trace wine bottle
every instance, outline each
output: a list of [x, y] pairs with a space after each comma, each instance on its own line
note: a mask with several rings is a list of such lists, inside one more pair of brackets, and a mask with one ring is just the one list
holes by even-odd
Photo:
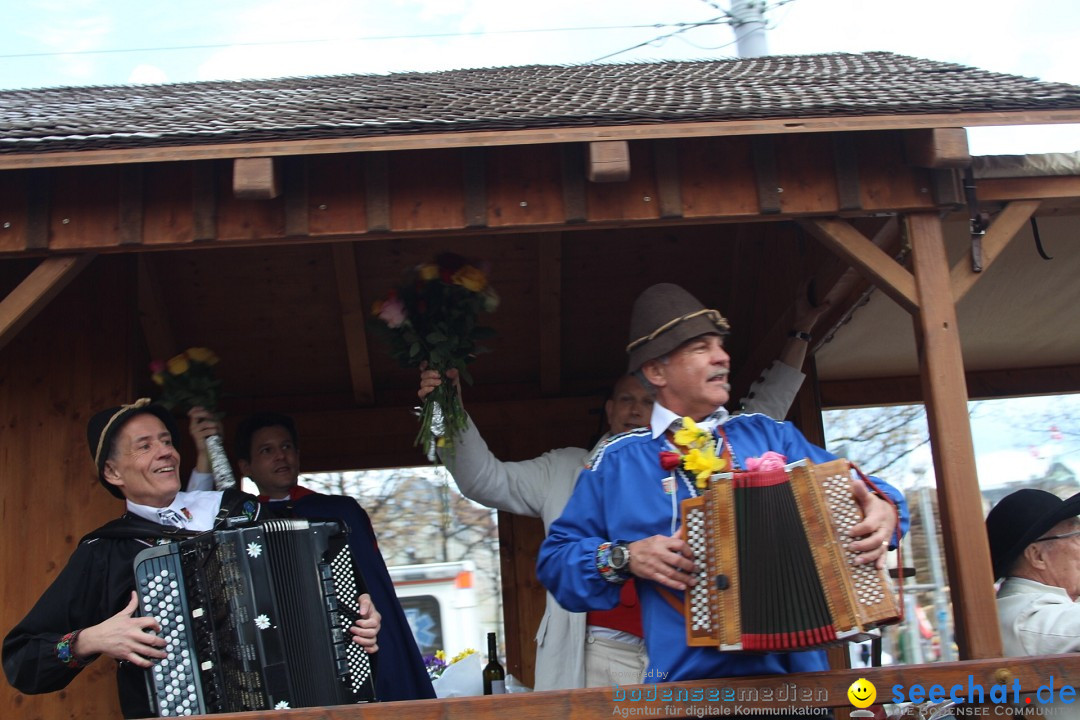
[[503, 666], [498, 662], [496, 643], [496, 633], [492, 632], [487, 634], [489, 663], [485, 667], [483, 671], [483, 690], [485, 695], [500, 694], [505, 694], [505, 672]]

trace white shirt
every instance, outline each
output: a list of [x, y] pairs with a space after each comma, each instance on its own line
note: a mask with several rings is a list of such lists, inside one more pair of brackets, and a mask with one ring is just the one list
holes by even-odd
[[180, 519], [182, 529], [197, 532], [211, 530], [220, 508], [223, 493], [216, 491], [180, 491], [171, 504], [163, 509], [137, 504], [130, 500], [126, 501], [128, 512], [158, 524], [167, 524], [162, 522], [160, 511], [173, 510]]
[[[662, 406], [659, 402], [654, 402], [650, 423], [653, 440], [676, 425], [676, 429], [681, 428], [683, 417]], [[728, 420], [729, 414], [725, 407], [720, 407], [703, 420], [696, 423], [700, 428], [710, 432]]]

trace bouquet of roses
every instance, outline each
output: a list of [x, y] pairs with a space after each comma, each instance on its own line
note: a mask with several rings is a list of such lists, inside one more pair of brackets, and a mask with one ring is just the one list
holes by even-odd
[[[221, 382], [214, 374], [213, 368], [220, 359], [208, 348], [194, 347], [171, 358], [166, 362], [155, 360], [150, 363], [152, 381], [163, 389], [157, 402], [170, 409], [179, 408], [186, 410], [195, 407], [202, 407], [209, 412], [217, 414], [221, 386]], [[214, 435], [205, 439], [215, 481], [215, 487], [220, 490], [235, 486], [235, 480], [220, 436]]]
[[[461, 379], [471, 384], [471, 378], [465, 366], [486, 349], [477, 342], [492, 337], [493, 331], [476, 323], [480, 312], [494, 312], [500, 299], [488, 282], [487, 274], [479, 265], [457, 255], [445, 253], [438, 256], [434, 263], [424, 263], [408, 270], [400, 285], [390, 290], [386, 297], [374, 303], [372, 327], [386, 340], [391, 355], [404, 367], [419, 367], [423, 364], [443, 374], [450, 369], [456, 369]], [[420, 411], [421, 426], [415, 441], [434, 462], [436, 445], [452, 454], [454, 438], [466, 427], [466, 415], [453, 384], [445, 381], [429, 395]]]

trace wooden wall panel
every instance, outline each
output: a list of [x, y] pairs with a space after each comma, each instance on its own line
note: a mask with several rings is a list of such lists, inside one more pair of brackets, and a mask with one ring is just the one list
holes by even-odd
[[143, 244], [150, 245], [188, 243], [194, 241], [193, 188], [193, 162], [149, 164], [144, 167], [143, 178], [144, 187]]
[[459, 148], [426, 152], [400, 152], [389, 155], [390, 216], [392, 229], [402, 231], [459, 228], [465, 227], [462, 152]]
[[20, 251], [26, 249], [27, 237], [28, 207], [27, 172], [1, 172], [0, 177], [0, 253]]
[[561, 183], [562, 174], [561, 153], [557, 145], [544, 145], [503, 147], [489, 154], [486, 172], [489, 226], [496, 227], [519, 225], [542, 225], [563, 224], [565, 216], [564, 202]]
[[285, 199], [283, 195], [273, 199], [238, 199], [233, 192], [233, 181], [232, 162], [218, 163], [216, 184], [217, 240], [240, 240], [281, 238], [285, 236]]
[[308, 157], [308, 205], [309, 233], [314, 236], [333, 234], [362, 233], [367, 232], [366, 197], [363, 182], [362, 155], [349, 154], [345, 155], [317, 155]]
[[774, 137], [779, 185], [782, 191], [779, 195], [782, 213], [831, 212], [838, 210], [839, 203], [835, 175], [835, 163], [832, 143], [811, 135], [782, 135]]
[[[0, 594], [0, 627], [5, 633], [20, 620], [65, 564], [80, 537], [123, 511], [122, 504], [98, 486], [86, 442], [85, 426], [92, 412], [128, 400], [128, 380], [131, 374], [133, 258], [98, 258], [0, 353], [0, 569], [3, 579]], [[0, 717], [48, 720], [119, 716], [112, 660], [100, 660], [81, 674], [65, 691], [41, 696], [23, 696], [4, 682], [0, 684]], [[10, 266], [0, 266], [0, 273], [6, 273]]]
[[752, 216], [758, 214], [758, 197], [754, 177], [750, 137], [728, 137], [687, 140], [679, 141], [679, 166], [682, 171], [682, 197], [684, 208], [683, 216], [688, 218], [723, 215], [738, 216]]
[[115, 165], [83, 168], [59, 168], [53, 171], [52, 176], [49, 218], [49, 247], [54, 250], [82, 249], [117, 243], [119, 210], [118, 195], [118, 169]]
[[932, 207], [931, 178], [929, 170], [913, 168], [908, 165], [904, 156], [903, 135], [898, 132], [880, 132], [876, 133], [852, 133], [857, 149], [862, 208], [867, 211]]
[[631, 176], [628, 181], [603, 183], [589, 182], [585, 183], [588, 212], [588, 220], [592, 222], [616, 220], [652, 220], [660, 217], [660, 202], [654, 168], [654, 159], [651, 144], [642, 142], [629, 143]]

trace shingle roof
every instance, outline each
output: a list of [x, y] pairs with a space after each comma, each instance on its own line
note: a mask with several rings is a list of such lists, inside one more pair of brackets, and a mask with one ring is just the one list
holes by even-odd
[[914, 58], [882, 52], [680, 62], [512, 67], [379, 75], [357, 75], [138, 86], [73, 87], [0, 92], [0, 153], [187, 145], [444, 132], [761, 119], [1080, 109], [1080, 87], [1000, 74], [949, 63]]

